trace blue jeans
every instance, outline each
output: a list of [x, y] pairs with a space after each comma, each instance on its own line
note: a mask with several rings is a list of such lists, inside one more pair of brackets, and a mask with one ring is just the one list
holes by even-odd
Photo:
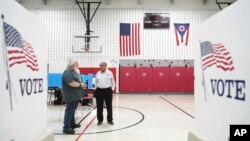
[[75, 123], [75, 116], [74, 118], [75, 114], [75, 111], [78, 105], [79, 101], [69, 101], [71, 102], [66, 102], [66, 106], [64, 118], [64, 127], [63, 127], [64, 129], [69, 128], [71, 128]]

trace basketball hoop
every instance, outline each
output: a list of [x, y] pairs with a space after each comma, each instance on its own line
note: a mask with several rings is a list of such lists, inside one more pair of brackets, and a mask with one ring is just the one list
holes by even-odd
[[99, 42], [100, 36], [96, 35], [75, 35], [74, 37], [73, 35], [73, 39], [72, 44], [73, 42], [72, 49], [72, 53], [101, 53], [102, 51], [102, 47]]
[[[99, 7], [102, 2], [102, 0], [75, 0], [75, 1], [79, 8], [85, 20], [86, 24], [86, 31], [85, 35], [77, 35], [73, 37], [73, 41], [72, 52], [75, 53], [100, 53], [102, 52], [102, 48], [98, 42], [99, 40], [99, 36], [94, 35], [90, 35], [90, 32], [94, 32], [90, 30], [90, 24], [97, 11]], [[90, 12], [91, 7], [95, 6], [93, 14], [91, 14], [91, 10]]]

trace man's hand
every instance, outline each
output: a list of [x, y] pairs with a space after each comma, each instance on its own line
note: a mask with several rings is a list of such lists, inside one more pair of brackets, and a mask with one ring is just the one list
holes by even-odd
[[77, 87], [80, 88], [78, 87], [86, 88], [88, 86], [86, 84], [77, 82], [75, 82], [75, 81], [68, 84], [72, 87]]
[[86, 88], [88, 86], [86, 84], [82, 83], [81, 84], [82, 88]]

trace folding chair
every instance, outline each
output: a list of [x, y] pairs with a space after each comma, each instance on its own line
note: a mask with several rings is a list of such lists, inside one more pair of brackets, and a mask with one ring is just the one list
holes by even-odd
[[[75, 113], [75, 117], [79, 117], [78, 113], [79, 109], [80, 108], [81, 108], [80, 111], [82, 111], [82, 114], [81, 114], [83, 118], [83, 108], [82, 104], [79, 104], [83, 102], [81, 101], [78, 105], [76, 110]], [[61, 121], [61, 116], [63, 108], [64, 107], [67, 105], [62, 103], [64, 102], [62, 102], [59, 115], [59, 121]]]

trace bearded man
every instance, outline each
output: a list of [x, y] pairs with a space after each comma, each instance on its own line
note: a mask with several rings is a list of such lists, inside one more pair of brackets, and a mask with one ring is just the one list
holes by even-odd
[[62, 79], [62, 85], [63, 101], [66, 102], [66, 107], [65, 111], [64, 120], [63, 133], [68, 134], [73, 134], [75, 133], [74, 128], [78, 128], [82, 125], [75, 123], [75, 111], [79, 103], [83, 96], [83, 88], [86, 88], [86, 84], [83, 84], [82, 81], [80, 74], [78, 61], [75, 59], [71, 59], [68, 64], [67, 69], [63, 72]]

